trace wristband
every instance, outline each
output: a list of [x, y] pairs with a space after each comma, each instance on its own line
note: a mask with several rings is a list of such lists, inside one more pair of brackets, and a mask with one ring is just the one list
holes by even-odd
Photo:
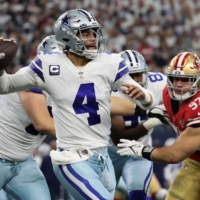
[[163, 123], [157, 118], [150, 118], [144, 122], [143, 125], [147, 131], [148, 131], [155, 127], [156, 126], [160, 125], [161, 124]]
[[151, 156], [151, 154], [155, 148], [156, 147], [145, 146], [142, 150], [142, 154], [143, 158], [147, 159], [148, 160], [152, 161]]
[[146, 104], [150, 103], [151, 99], [151, 95], [149, 93], [145, 93], [145, 99], [144, 100], [140, 100], [141, 104], [145, 105]]

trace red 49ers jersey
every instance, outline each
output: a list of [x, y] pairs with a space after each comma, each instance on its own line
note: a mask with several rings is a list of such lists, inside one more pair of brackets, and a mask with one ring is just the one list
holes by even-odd
[[167, 86], [166, 86], [163, 91], [163, 101], [165, 106], [171, 122], [178, 128], [178, 130], [182, 132], [183, 131], [189, 126], [199, 124], [200, 127], [200, 92], [197, 92], [197, 94], [187, 100], [186, 101], [182, 106], [183, 107], [179, 108], [179, 101], [178, 101], [171, 99], [170, 95], [169, 95]]
[[[179, 101], [174, 100], [170, 97], [167, 86], [166, 86], [163, 91], [163, 101], [168, 114], [171, 122], [174, 124], [179, 131], [180, 132], [184, 131], [186, 128], [192, 125], [199, 125], [200, 127], [200, 92], [197, 92], [197, 94], [185, 101], [185, 103], [179, 109]], [[190, 156], [190, 158], [200, 162], [200, 148]]]

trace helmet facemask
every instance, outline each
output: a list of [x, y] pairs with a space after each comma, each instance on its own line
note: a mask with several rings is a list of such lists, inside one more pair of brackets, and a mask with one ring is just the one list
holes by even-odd
[[[187, 75], [181, 76], [176, 76], [173, 74], [169, 75], [168, 73], [167, 78], [168, 90], [170, 95], [172, 99], [182, 101], [184, 101], [193, 96], [198, 92], [199, 88], [200, 78], [200, 74], [198, 74], [191, 76], [185, 76]], [[180, 88], [178, 87], [174, 87], [173, 84], [174, 79], [178, 79], [177, 78], [187, 79], [185, 81], [189, 82], [188, 83], [188, 85]], [[176, 93], [176, 91], [179, 91], [179, 94]], [[188, 89], [188, 92], [184, 92], [187, 91]]]
[[138, 69], [139, 70], [135, 69], [133, 70], [135, 71], [129, 71], [129, 75], [136, 74], [137, 73], [141, 73], [142, 75], [142, 81], [137, 83], [141, 84], [140, 85], [146, 89], [148, 85], [148, 80], [147, 82], [148, 74], [148, 69], [144, 70]]
[[[198, 91], [200, 86], [200, 60], [196, 54], [189, 52], [183, 52], [181, 53], [180, 53], [172, 59], [170, 63], [166, 72], [168, 88], [169, 93], [172, 99], [182, 101], [186, 100], [191, 97], [195, 95]], [[175, 85], [174, 81], [178, 81], [183, 82], [179, 87], [175, 86]], [[185, 85], [187, 81], [188, 85]]]
[[[98, 53], [104, 52], [105, 44], [105, 37], [104, 39], [100, 28], [92, 28], [94, 29], [89, 29], [89, 30], [91, 30], [93, 32], [94, 38], [89, 39], [85, 39], [82, 35], [83, 31], [88, 30], [86, 29], [78, 30], [76, 36], [75, 36], [77, 40], [75, 47], [76, 51], [69, 49], [69, 51], [74, 53], [80, 56], [84, 56], [89, 59], [93, 59], [97, 57]], [[86, 48], [88, 47], [86, 46], [88, 41], [95, 41], [95, 45], [96, 49], [92, 50]], [[79, 36], [79, 37], [77, 36], [78, 34]]]
[[120, 53], [120, 54], [124, 59], [126, 64], [127, 64], [129, 71], [129, 73], [130, 75], [138, 73], [142, 73], [142, 81], [140, 82], [138, 82], [142, 87], [147, 88], [148, 69], [148, 67], [144, 58], [141, 54], [136, 51], [132, 50], [127, 50]]

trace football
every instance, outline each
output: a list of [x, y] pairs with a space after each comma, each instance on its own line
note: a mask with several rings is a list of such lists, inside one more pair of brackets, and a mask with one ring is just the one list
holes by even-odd
[[14, 42], [10, 40], [3, 40], [1, 41], [0, 42], [0, 69], [3, 69], [7, 67], [14, 59], [17, 52], [18, 47], [17, 43]]

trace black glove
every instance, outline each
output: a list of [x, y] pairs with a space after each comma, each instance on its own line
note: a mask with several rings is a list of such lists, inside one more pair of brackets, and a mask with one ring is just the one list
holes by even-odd
[[147, 116], [147, 111], [143, 109], [136, 105], [135, 111], [134, 115], [143, 117], [146, 116]]
[[168, 113], [167, 115], [166, 109], [163, 104], [161, 105], [156, 106], [148, 111], [147, 117], [150, 118], [158, 118], [163, 124], [167, 124], [167, 125], [171, 124], [169, 118]]

